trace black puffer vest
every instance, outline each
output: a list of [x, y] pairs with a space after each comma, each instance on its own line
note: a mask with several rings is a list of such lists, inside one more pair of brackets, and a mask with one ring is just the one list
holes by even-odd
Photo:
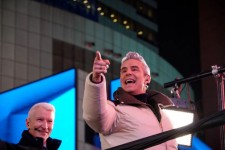
[[47, 148], [47, 150], [57, 150], [59, 147], [62, 141], [57, 139], [54, 139], [49, 137], [47, 140], [47, 146], [45, 149], [43, 146], [43, 140], [42, 138], [34, 137], [27, 131], [29, 130], [24, 130], [22, 134], [22, 137], [19, 142], [18, 145], [20, 145], [32, 147], [44, 150]]

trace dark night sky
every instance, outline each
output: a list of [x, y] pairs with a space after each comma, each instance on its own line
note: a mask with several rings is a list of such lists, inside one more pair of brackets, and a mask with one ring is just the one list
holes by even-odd
[[187, 76], [194, 72], [198, 73], [200, 66], [200, 57], [198, 29], [198, 17], [197, 2], [194, 0], [181, 0], [183, 1], [175, 0], [167, 1], [159, 2], [158, 22], [159, 24], [159, 52], [162, 57], [166, 58], [169, 62], [177, 67], [177, 69], [181, 71], [184, 76]]
[[[177, 69], [185, 78], [200, 73], [200, 55], [199, 42], [198, 19], [198, 1], [194, 0], [172, 0], [168, 1], [160, 0], [158, 2], [158, 15], [159, 37], [159, 55], [166, 59], [170, 63], [177, 68]], [[200, 95], [200, 81], [191, 83], [192, 87], [196, 93], [196, 99], [199, 99]]]

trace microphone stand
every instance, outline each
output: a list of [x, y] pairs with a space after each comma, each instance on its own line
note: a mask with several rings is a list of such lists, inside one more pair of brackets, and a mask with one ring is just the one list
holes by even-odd
[[[218, 103], [219, 111], [221, 111], [225, 109], [224, 89], [225, 72], [225, 68], [223, 66], [222, 68], [215, 65], [216, 66], [212, 66], [212, 71], [207, 71], [199, 74], [195, 76], [190, 77], [188, 78], [180, 79], [170, 82], [164, 84], [164, 88], [167, 88], [173, 86], [179, 85], [183, 83], [195, 81], [209, 76], [214, 75], [215, 78], [217, 83], [217, 89]], [[224, 136], [225, 132], [225, 126], [221, 126], [220, 132], [221, 150], [225, 150], [225, 140]]]
[[[218, 70], [214, 69], [211, 71], [206, 71], [201, 73], [197, 75], [186, 78], [181, 79], [177, 79], [173, 81], [166, 83], [164, 83], [164, 88], [173, 87], [171, 86], [179, 85], [183, 83], [191, 82], [196, 81], [203, 78], [219, 73], [221, 73], [225, 72], [225, 67], [221, 68], [218, 68]], [[213, 65], [212, 68], [214, 67]]]

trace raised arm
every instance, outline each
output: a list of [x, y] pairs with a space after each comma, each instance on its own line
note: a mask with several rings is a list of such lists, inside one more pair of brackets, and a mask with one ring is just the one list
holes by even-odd
[[107, 73], [108, 65], [111, 65], [110, 64], [109, 60], [105, 59], [101, 59], [101, 54], [97, 50], [93, 65], [93, 72], [89, 74], [86, 78], [85, 85], [83, 101], [83, 117], [86, 122], [91, 128], [97, 132], [102, 133], [107, 133], [110, 129], [112, 125], [116, 118], [116, 112], [112, 103], [107, 100], [107, 98], [106, 83], [104, 74]]

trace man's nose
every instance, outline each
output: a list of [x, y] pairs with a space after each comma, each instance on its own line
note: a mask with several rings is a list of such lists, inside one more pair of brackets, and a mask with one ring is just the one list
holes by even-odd
[[46, 121], [44, 121], [42, 125], [43, 128], [46, 129], [48, 128], [48, 122]]
[[129, 68], [126, 72], [126, 76], [131, 75], [131, 73], [132, 73], [130, 69]]

